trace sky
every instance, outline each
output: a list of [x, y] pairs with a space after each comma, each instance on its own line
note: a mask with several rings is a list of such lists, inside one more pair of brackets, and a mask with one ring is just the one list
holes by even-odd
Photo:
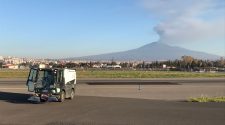
[[37, 58], [62, 58], [83, 56], [122, 51], [137, 48], [152, 42], [160, 42], [174, 46], [178, 46], [189, 49], [205, 52], [222, 56], [225, 56], [225, 4], [224, 0], [136, 0], [0, 0], [0, 56], [7, 56], [28, 57]]

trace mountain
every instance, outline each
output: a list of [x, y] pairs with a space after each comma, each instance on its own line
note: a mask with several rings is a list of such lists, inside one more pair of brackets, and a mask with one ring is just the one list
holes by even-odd
[[179, 47], [173, 46], [168, 45], [163, 43], [158, 42], [154, 42], [143, 46], [139, 48], [121, 52], [119, 52], [104, 54], [88, 56], [81, 57], [69, 58], [69, 60], [80, 60], [99, 61], [108, 61], [113, 59], [117, 61], [152, 61], [159, 60], [157, 61], [164, 60], [171, 60], [180, 59], [183, 55], [191, 56], [198, 59], [208, 59], [212, 60], [219, 59], [220, 57], [216, 55], [206, 53], [202, 52], [194, 51]]

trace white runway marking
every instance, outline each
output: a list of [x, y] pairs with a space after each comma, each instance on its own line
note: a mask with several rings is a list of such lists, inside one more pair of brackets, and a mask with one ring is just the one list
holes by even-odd
[[0, 90], [9, 90], [9, 89], [11, 90], [16, 89], [14, 90], [19, 90], [28, 89], [26, 88], [0, 88]]

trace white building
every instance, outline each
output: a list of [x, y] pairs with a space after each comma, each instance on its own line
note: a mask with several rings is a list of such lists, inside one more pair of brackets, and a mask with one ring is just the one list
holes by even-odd
[[3, 56], [0, 56], [0, 61], [3, 61], [4, 60]]
[[122, 68], [120, 65], [107, 65], [106, 69], [107, 68], [114, 68], [112, 69], [120, 68], [118, 69]]
[[10, 69], [19, 69], [19, 66], [17, 65], [11, 65], [7, 67]]
[[25, 61], [21, 58], [11, 57], [6, 57], [8, 58], [4, 58], [4, 62], [8, 64], [19, 64], [24, 62]]

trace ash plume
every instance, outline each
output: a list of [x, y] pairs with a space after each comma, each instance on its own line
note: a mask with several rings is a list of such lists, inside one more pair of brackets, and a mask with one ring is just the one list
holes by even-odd
[[224, 15], [225, 9], [225, 4], [224, 0], [168, 0], [144, 0], [143, 3], [144, 7], [152, 13], [152, 18], [157, 18], [161, 22], [156, 25], [154, 29], [160, 37], [159, 42], [170, 44], [180, 44], [190, 42], [197, 42], [212, 41], [221, 40], [225, 41], [225, 19]]

